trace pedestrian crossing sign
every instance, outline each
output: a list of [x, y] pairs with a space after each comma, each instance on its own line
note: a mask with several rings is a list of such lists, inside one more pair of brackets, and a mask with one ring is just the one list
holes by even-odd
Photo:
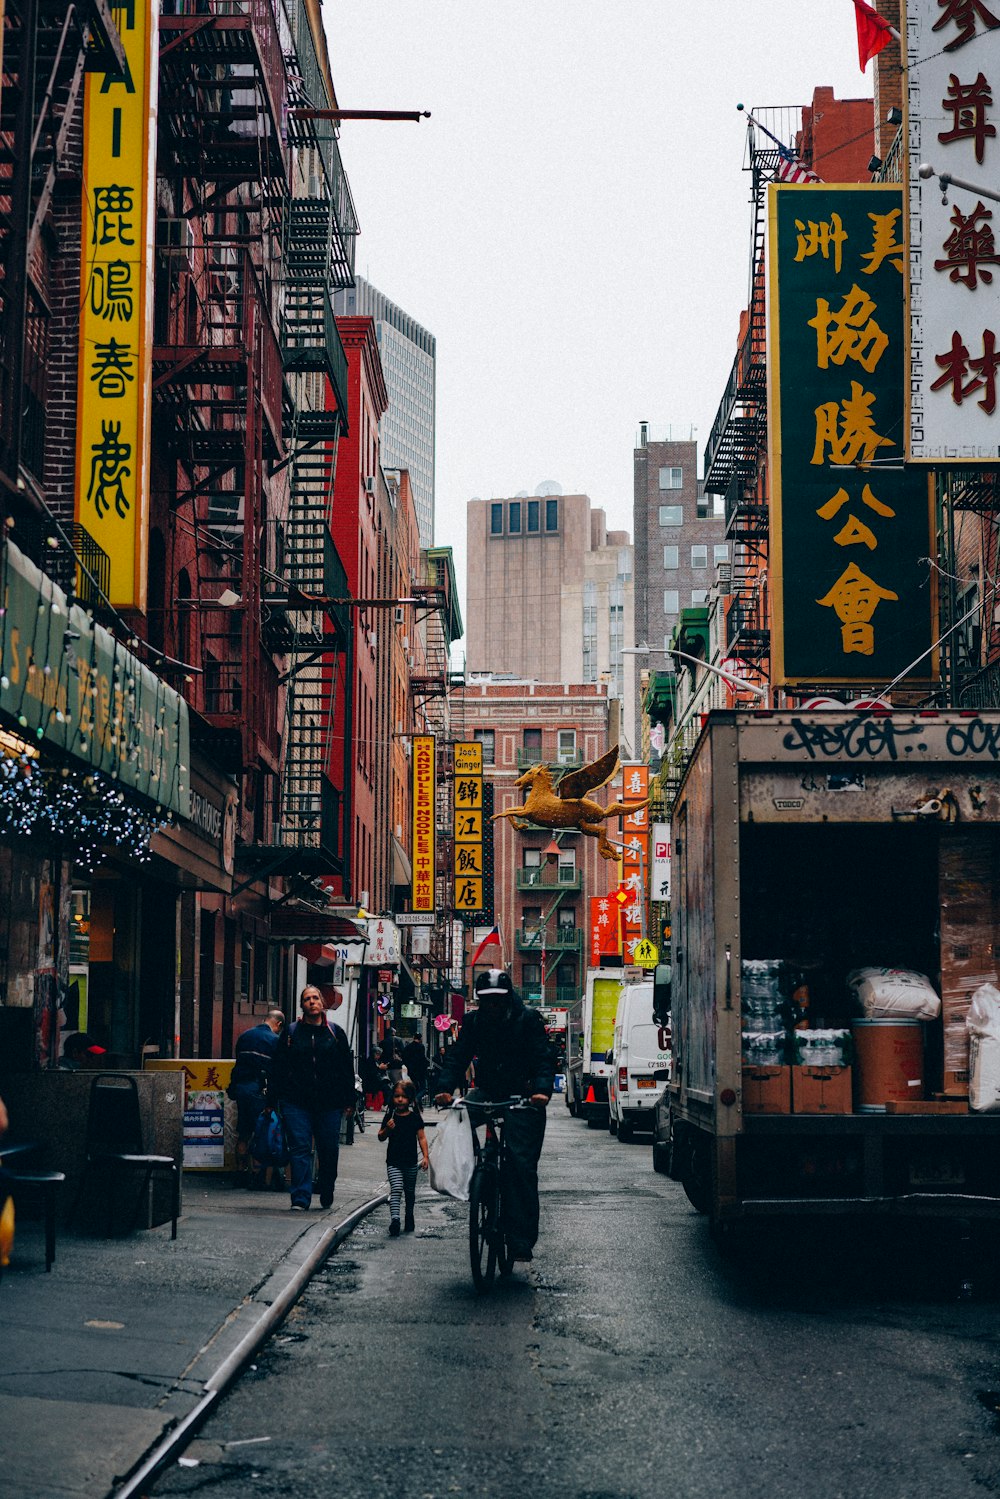
[[633, 953], [634, 965], [645, 969], [656, 967], [659, 957], [657, 946], [646, 937], [636, 944]]

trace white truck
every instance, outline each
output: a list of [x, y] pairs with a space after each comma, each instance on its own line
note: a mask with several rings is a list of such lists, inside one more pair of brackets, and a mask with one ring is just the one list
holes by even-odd
[[609, 1129], [623, 1144], [631, 1139], [636, 1129], [653, 1130], [655, 1105], [669, 1079], [671, 1038], [669, 1027], [659, 1024], [654, 1018], [654, 986], [652, 980], [626, 983], [621, 992], [615, 1022], [609, 1085]]
[[613, 1045], [615, 1021], [619, 999], [626, 982], [626, 973], [622, 961], [606, 958], [602, 967], [588, 969], [582, 1008], [582, 1056], [580, 1069], [573, 1078], [578, 1094], [574, 1099], [576, 1116], [586, 1119], [590, 1127], [606, 1126], [609, 1116], [608, 1087], [611, 1069], [608, 1057]]

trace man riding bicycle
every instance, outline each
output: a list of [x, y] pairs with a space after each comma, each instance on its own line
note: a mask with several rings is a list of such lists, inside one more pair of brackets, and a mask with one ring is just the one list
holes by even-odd
[[503, 1187], [506, 1238], [514, 1260], [530, 1260], [538, 1234], [539, 1216], [537, 1165], [545, 1133], [545, 1109], [553, 1092], [555, 1068], [554, 1057], [540, 1013], [526, 1008], [514, 990], [509, 976], [504, 970], [491, 969], [478, 975], [473, 988], [479, 1008], [466, 1016], [456, 1043], [447, 1053], [438, 1075], [436, 1104], [450, 1106], [454, 1089], [462, 1084], [469, 1066], [475, 1064], [475, 1087], [468, 1096], [469, 1102], [505, 1100], [515, 1095], [528, 1096], [533, 1107], [511, 1111], [506, 1118]]

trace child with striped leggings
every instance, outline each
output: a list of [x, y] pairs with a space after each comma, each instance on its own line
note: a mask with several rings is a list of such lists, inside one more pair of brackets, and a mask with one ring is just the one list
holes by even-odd
[[414, 1203], [418, 1166], [417, 1162], [418, 1144], [422, 1158], [418, 1169], [428, 1170], [429, 1156], [423, 1120], [415, 1105], [416, 1089], [411, 1081], [405, 1080], [395, 1083], [392, 1099], [378, 1132], [379, 1140], [388, 1140], [387, 1168], [390, 1191], [390, 1218], [389, 1235], [396, 1238], [400, 1233], [400, 1201], [405, 1196], [405, 1220], [402, 1231], [414, 1231]]

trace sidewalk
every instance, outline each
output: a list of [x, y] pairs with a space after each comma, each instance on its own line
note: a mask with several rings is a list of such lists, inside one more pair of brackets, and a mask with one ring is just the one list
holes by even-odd
[[369, 1112], [367, 1132], [341, 1151], [338, 1184], [332, 1209], [291, 1213], [287, 1194], [253, 1193], [231, 1185], [230, 1179], [186, 1172], [177, 1241], [171, 1242], [169, 1225], [113, 1239], [58, 1233], [56, 1263], [46, 1275], [42, 1223], [19, 1222], [13, 1259], [0, 1281], [0, 1469], [4, 1499], [54, 1499], [66, 1495], [103, 1499], [169, 1429], [192, 1410], [238, 1345], [262, 1322], [312, 1254], [351, 1213], [386, 1191], [383, 1147], [376, 1139], [377, 1116]]

